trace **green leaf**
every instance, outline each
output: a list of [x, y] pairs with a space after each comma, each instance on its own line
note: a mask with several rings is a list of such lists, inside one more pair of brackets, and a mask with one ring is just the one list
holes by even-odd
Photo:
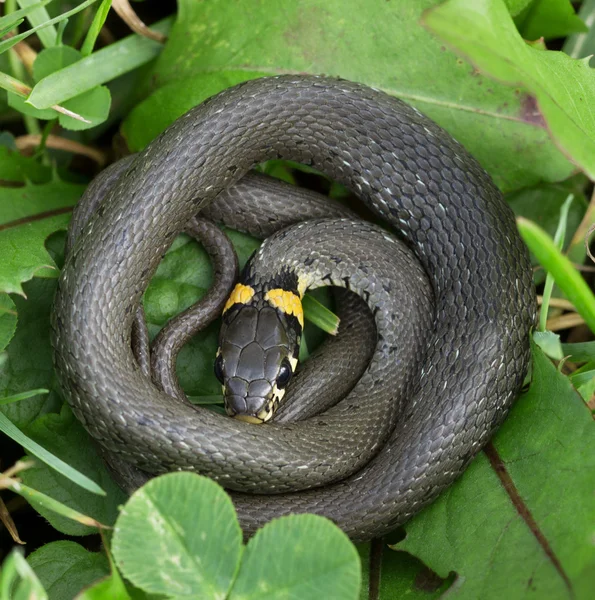
[[[157, 56], [162, 48], [161, 44], [135, 34], [127, 37], [98, 51], [91, 54], [72, 65], [45, 77], [34, 87], [27, 101], [32, 106], [43, 109], [62, 103], [133, 70], [147, 63]], [[171, 25], [172, 19], [168, 18], [152, 25], [152, 28], [163, 33], [167, 33]]]
[[[403, 598], [410, 600], [436, 600], [447, 597], [442, 595], [447, 591], [455, 578], [454, 573], [446, 579], [441, 578], [427, 567], [418, 559], [405, 552], [399, 552], [390, 549], [385, 538], [366, 544], [359, 544], [357, 547], [362, 564], [362, 585], [360, 600], [395, 600]], [[378, 590], [377, 596], [373, 591]]]
[[560, 52], [543, 51], [526, 44], [518, 33], [502, 0], [450, 0], [424, 14], [425, 25], [466, 57], [482, 72], [510, 86], [521, 86], [528, 94], [525, 108], [526, 118], [539, 128], [547, 129], [555, 142], [571, 160], [591, 178], [595, 178], [595, 122], [592, 99], [595, 95], [595, 73], [585, 60], [575, 60]]
[[59, 229], [65, 229], [70, 218], [71, 208], [76, 202], [84, 190], [85, 186], [59, 181], [54, 181], [41, 185], [28, 185], [18, 188], [0, 188], [0, 255], [3, 259], [0, 265], [0, 291], [23, 294], [21, 283], [30, 279], [34, 276], [43, 277], [58, 277], [58, 272], [56, 266], [44, 247], [44, 242], [50, 234]]
[[555, 181], [567, 178], [574, 169], [558, 150], [546, 129], [535, 125], [530, 108], [532, 99], [529, 95], [481, 76], [470, 66], [450, 52], [419, 23], [423, 10], [434, 5], [436, 0], [397, 0], [363, 3], [358, 0], [297, 0], [293, 2], [263, 3], [259, 0], [245, 0], [238, 5], [222, 0], [203, 2], [180, 0], [179, 17], [154, 68], [147, 73], [146, 88], [152, 95], [134, 109], [124, 121], [122, 130], [131, 149], [141, 149], [176, 118], [208, 96], [244, 79], [287, 72], [328, 74], [362, 82], [386, 91], [414, 105], [449, 131], [475, 156], [506, 191], [536, 184], [541, 180]]
[[97, 484], [81, 473], [51, 453], [21, 432], [4, 414], [0, 413], [0, 431], [18, 443], [32, 455], [36, 457], [49, 466], [65, 476], [69, 479], [85, 489], [95, 494], [105, 495], [105, 493]]
[[[109, 113], [111, 98], [109, 90], [104, 86], [97, 86], [66, 101], [61, 106], [83, 117], [86, 121], [82, 121], [61, 113], [58, 114], [60, 124], [65, 128], [73, 130], [81, 130], [93, 127], [105, 121]], [[54, 46], [39, 53], [33, 65], [33, 74], [35, 81], [39, 81], [76, 63], [82, 59], [82, 53], [68, 46]], [[32, 115], [40, 119], [55, 118], [56, 114], [53, 110], [48, 118], [48, 109], [40, 110], [29, 105], [19, 97], [13, 94], [18, 101], [23, 103]]]
[[15, 110], [25, 115], [42, 120], [51, 120], [56, 118], [58, 114], [55, 110], [49, 109], [39, 110], [26, 103], [26, 98], [10, 91], [7, 92], [8, 105]]
[[522, 37], [528, 40], [536, 40], [542, 37], [546, 39], [565, 37], [571, 33], [587, 32], [588, 28], [582, 20], [576, 15], [570, 0], [534, 0], [530, 4], [527, 11], [523, 14], [520, 23], [517, 19], [517, 26]]
[[406, 526], [407, 538], [395, 546], [416, 556], [443, 578], [456, 571], [457, 581], [451, 595], [457, 598], [525, 598], [530, 595], [536, 598], [589, 598], [595, 583], [595, 546], [592, 542], [595, 507], [592, 496], [595, 485], [595, 457], [591, 449], [595, 443], [595, 424], [589, 411], [566, 377], [559, 373], [539, 349], [533, 346], [534, 370], [532, 387], [517, 402], [493, 441], [493, 447], [476, 458], [460, 480]]
[[41, 51], [37, 56], [33, 64], [33, 77], [35, 81], [39, 81], [45, 77], [68, 66], [77, 62], [81, 57], [81, 53], [77, 50], [68, 46], [58, 45]]
[[123, 600], [132, 600], [110, 554], [109, 548], [104, 540], [104, 546], [108, 555], [110, 567], [110, 575], [98, 581], [89, 587], [83, 590], [80, 594], [76, 596], [75, 600], [110, 600], [114, 599]]
[[[25, 559], [19, 549], [14, 549], [4, 562], [0, 575], [0, 600], [47, 600], [48, 596], [37, 576]], [[17, 577], [21, 579], [17, 584]]]
[[549, 331], [538, 331], [533, 334], [533, 340], [542, 350], [546, 355], [556, 360], [561, 360], [564, 356], [559, 334]]
[[293, 515], [274, 520], [267, 524], [250, 539], [243, 556], [239, 573], [229, 596], [230, 600], [258, 600], [262, 598], [289, 598], [297, 600], [308, 600], [314, 598], [333, 598], [345, 600], [358, 598], [361, 582], [361, 565], [357, 551], [346, 535], [330, 521], [315, 515]]
[[0, 293], [0, 351], [4, 350], [12, 338], [16, 330], [17, 322], [17, 318], [16, 307], [10, 297], [5, 293]]
[[28, 300], [18, 296], [13, 297], [19, 316], [16, 331], [12, 340], [3, 354], [0, 363], [0, 397], [9, 397], [20, 393], [24, 390], [50, 389], [49, 395], [39, 395], [0, 407], [0, 411], [10, 418], [13, 423], [22, 429], [30, 423], [42, 412], [61, 409], [62, 399], [55, 391], [56, 384], [52, 361], [52, 355], [49, 339], [49, 317], [56, 284], [55, 280], [36, 279], [24, 285]]
[[[125, 500], [125, 496], [114, 482], [99, 456], [91, 440], [81, 425], [73, 416], [69, 407], [65, 404], [60, 414], [51, 413], [37, 418], [25, 431], [34, 440], [56, 456], [94, 481], [105, 491], [102, 497], [83, 489], [71, 479], [43, 465], [36, 466], [23, 472], [21, 477], [25, 484], [51, 497], [77, 512], [87, 515], [108, 526], [113, 525], [118, 514], [118, 506]], [[95, 528], [58, 515], [43, 504], [30, 501], [34, 508], [50, 522], [54, 528], [69, 535], [86, 535], [96, 532]]]
[[565, 356], [570, 356], [573, 362], [579, 362], [595, 360], [595, 341], [591, 342], [571, 343], [562, 344], [562, 349]]
[[576, 308], [577, 312], [584, 318], [588, 326], [595, 332], [595, 296], [581, 275], [572, 264], [570, 260], [559, 251], [554, 242], [544, 231], [535, 224], [525, 219], [521, 218], [517, 220], [519, 230], [525, 242], [536, 256], [540, 262], [553, 277], [556, 283]]
[[[51, 179], [52, 173], [51, 168], [43, 165], [33, 158], [23, 156], [16, 151], [12, 150], [6, 146], [0, 145], [0, 183], [6, 182], [15, 183], [28, 181], [34, 183], [46, 183]], [[0, 187], [0, 195], [3, 191]]]
[[145, 591], [165, 594], [169, 596], [208, 599], [225, 598], [233, 580], [241, 554], [241, 532], [231, 500], [220, 486], [209, 479], [190, 473], [171, 473], [153, 479], [131, 496], [117, 520], [112, 543], [112, 552], [118, 566], [126, 578]]
[[111, 96], [108, 88], [104, 86], [98, 86], [63, 103], [63, 107], [81, 116], [89, 122], [84, 122], [64, 114], [59, 114], [59, 122], [62, 127], [71, 130], [81, 130], [90, 128], [98, 125], [106, 120], [108, 116], [111, 103]]
[[[71, 541], [56, 541], [45, 545], [30, 554], [27, 560], [37, 575], [47, 591], [50, 600], [64, 600], [72, 598], [85, 587], [109, 574], [108, 560], [104, 554], [88, 551], [78, 544]], [[111, 596], [116, 600], [119, 596]]]
[[591, 65], [593, 66], [594, 62], [592, 57], [595, 53], [595, 28], [593, 25], [595, 22], [595, 0], [584, 0], [581, 4], [579, 11], [579, 16], [584, 22], [589, 24], [589, 29], [586, 33], [576, 34], [568, 37], [563, 47], [564, 52], [575, 58], [582, 58], [591, 57]]
[[103, 0], [97, 10], [92, 23], [88, 31], [82, 46], [81, 51], [82, 56], [89, 56], [92, 52], [97, 38], [107, 18], [113, 0]]

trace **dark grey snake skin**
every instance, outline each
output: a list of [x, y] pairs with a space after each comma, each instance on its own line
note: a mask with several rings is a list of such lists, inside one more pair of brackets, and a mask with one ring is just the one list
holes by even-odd
[[[65, 394], [77, 417], [104, 448], [152, 473], [189, 468], [217, 478], [228, 488], [244, 490], [262, 489], [266, 480], [277, 481], [276, 473], [294, 463], [266, 426], [252, 426], [173, 402], [142, 375], [131, 354], [129, 333], [136, 306], [164, 251], [192, 215], [260, 161], [280, 157], [312, 165], [348, 186], [410, 245], [429, 276], [437, 304], [436, 322], [418, 384], [383, 449], [364, 469], [338, 483], [303, 492], [267, 496], [233, 495], [244, 529], [250, 532], [274, 516], [295, 512], [313, 512], [330, 517], [355, 540], [371, 539], [404, 522], [455, 480], [503, 420], [520, 387], [529, 363], [529, 329], [534, 321], [535, 301], [527, 252], [516, 231], [513, 215], [487, 174], [459, 144], [425, 116], [394, 98], [355, 83], [305, 76], [283, 76], [252, 81], [229, 89], [185, 114], [139, 155], [116, 183], [74, 247], [60, 278], [52, 321], [56, 369]], [[325, 459], [332, 458], [338, 441], [328, 438]]]

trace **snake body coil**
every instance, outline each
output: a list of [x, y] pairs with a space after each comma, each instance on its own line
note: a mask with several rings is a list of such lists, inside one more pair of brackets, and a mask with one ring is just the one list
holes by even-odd
[[[73, 248], [60, 278], [52, 322], [56, 369], [67, 400], [90, 434], [107, 450], [151, 473], [180, 469], [196, 470], [218, 479], [228, 488], [243, 491], [261, 490], [282, 471], [296, 473], [288, 442], [297, 427], [253, 426], [174, 402], [141, 374], [130, 351], [130, 330], [134, 311], [163, 253], [188, 219], [260, 161], [278, 157], [310, 164], [348, 186], [412, 248], [429, 277], [436, 304], [436, 319], [424, 365], [398, 422], [381, 451], [360, 472], [335, 483], [307, 491], [269, 496], [233, 494], [242, 525], [249, 532], [276, 515], [309, 511], [330, 517], [355, 540], [370, 539], [407, 520], [454, 480], [502, 422], [522, 383], [529, 361], [528, 335], [535, 311], [531, 271], [526, 250], [517, 233], [513, 215], [488, 175], [462, 147], [433, 122], [399, 100], [355, 83], [314, 77], [286, 76], [250, 81], [222, 93], [185, 114], [145, 149], [107, 192], [103, 203]], [[338, 454], [337, 442], [330, 438], [322, 450], [327, 464]]]

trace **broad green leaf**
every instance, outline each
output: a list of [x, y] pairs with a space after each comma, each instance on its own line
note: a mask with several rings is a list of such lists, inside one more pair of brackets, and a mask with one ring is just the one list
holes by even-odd
[[33, 77], [35, 81], [39, 81], [45, 77], [68, 66], [77, 62], [81, 57], [81, 53], [77, 50], [68, 46], [58, 45], [41, 51], [37, 56], [33, 64]]
[[[501, 84], [480, 75], [464, 61], [459, 59], [419, 24], [423, 11], [435, 5], [436, 0], [398, 0], [362, 3], [358, 0], [283, 0], [273, 3], [263, 3], [259, 0], [246, 0], [239, 5], [223, 0], [200, 2], [181, 0], [179, 4], [179, 17], [153, 70], [147, 75], [147, 89], [152, 95], [133, 110], [124, 122], [122, 130], [132, 150], [142, 148], [176, 118], [212, 94], [245, 79], [288, 72], [334, 75], [372, 85], [413, 104], [448, 130], [469, 150], [496, 179], [502, 189], [511, 190], [535, 184], [541, 180], [556, 181], [567, 178], [574, 170], [554, 144], [545, 128], [534, 122], [531, 94]], [[479, 25], [473, 24], [469, 29], [476, 30]]]
[[[22, 473], [23, 483], [49, 496], [82, 514], [87, 515], [108, 526], [114, 525], [118, 512], [118, 507], [126, 498], [111, 478], [88, 435], [72, 414], [69, 407], [65, 405], [60, 414], [52, 413], [39, 417], [25, 429], [26, 433], [39, 444], [98, 484], [106, 492], [103, 497], [85, 490], [71, 480], [44, 465], [38, 465]], [[69, 535], [86, 535], [96, 532], [96, 529], [57, 514], [54, 510], [32, 499], [30, 504], [58, 530]]]
[[112, 553], [122, 574], [135, 585], [148, 592], [161, 593], [178, 598], [200, 598], [205, 600], [225, 598], [233, 580], [241, 554], [241, 532], [231, 500], [220, 486], [209, 479], [190, 473], [171, 473], [153, 479], [134, 493], [123, 508], [117, 521], [112, 542]]
[[518, 33], [502, 0], [449, 0], [443, 4], [425, 13], [424, 22], [426, 26], [470, 60], [479, 71], [511, 86], [520, 86], [527, 94], [525, 107], [526, 117], [535, 127], [547, 129], [555, 142], [570, 159], [591, 178], [595, 178], [595, 102], [595, 73], [588, 65], [588, 61], [573, 59], [560, 52], [543, 51], [525, 43]]
[[533, 0], [521, 17], [516, 23], [520, 33], [525, 40], [536, 40], [542, 37], [548, 39], [565, 37], [569, 34], [588, 31], [588, 26], [576, 15], [570, 0]]
[[[154, 41], [135, 34], [127, 37], [98, 51], [93, 53], [70, 66], [47, 76], [35, 86], [27, 101], [32, 106], [43, 109], [66, 101], [133, 70], [147, 63], [156, 57], [162, 49], [162, 45]], [[155, 30], [167, 34], [171, 25], [171, 18], [167, 18], [150, 26]]]
[[527, 8], [534, 0], [506, 0], [506, 4], [511, 15], [516, 16]]
[[[89, 551], [73, 541], [56, 541], [43, 546], [29, 555], [27, 560], [48, 592], [49, 600], [70, 600], [85, 587], [109, 574], [108, 560], [104, 554]], [[113, 596], [114, 600], [118, 597]]]
[[37, 160], [27, 157], [21, 155], [17, 152], [5, 146], [0, 145], [0, 196], [3, 192], [2, 187], [6, 181], [12, 184], [20, 182], [24, 183], [27, 181], [34, 183], [46, 183], [51, 179], [52, 173], [51, 168], [40, 164]]
[[[110, 571], [110, 575], [96, 582], [90, 586], [82, 590], [80, 594], [76, 596], [75, 600], [110, 600], [114, 599], [123, 600], [131, 600], [131, 597], [119, 573], [111, 556], [109, 548], [104, 540], [104, 546], [108, 556]], [[149, 597], [147, 600], [151, 600]]]
[[39, 110], [27, 104], [25, 97], [16, 93], [7, 90], [7, 94], [8, 104], [10, 107], [23, 114], [31, 117], [43, 120], [51, 120], [56, 118], [58, 114], [54, 109], [49, 109]]
[[585, 402], [588, 402], [590, 406], [595, 406], [595, 372], [591, 378], [591, 379], [583, 383], [577, 387], [577, 390], [581, 395]]
[[111, 103], [111, 96], [108, 88], [104, 86], [98, 86], [63, 103], [63, 107], [81, 116], [89, 122], [87, 123], [64, 114], [59, 114], [58, 118], [61, 126], [67, 129], [74, 130], [81, 130], [90, 128], [98, 125], [106, 120], [108, 116]]
[[573, 343], [562, 344], [564, 355], [569, 356], [573, 362], [579, 362], [595, 360], [595, 341], [591, 342]]
[[292, 515], [277, 519], [267, 524], [250, 539], [243, 554], [241, 566], [230, 595], [230, 600], [258, 600], [264, 598], [303, 600], [322, 598], [346, 600], [358, 598], [361, 584], [361, 565], [357, 551], [346, 535], [330, 521], [315, 515]]
[[0, 574], [0, 600], [47, 600], [48, 596], [36, 574], [23, 556], [20, 549], [13, 549], [4, 562]]
[[28, 299], [17, 296], [13, 297], [19, 316], [16, 331], [0, 362], [0, 397], [7, 397], [19, 394], [26, 390], [49, 389], [51, 393], [36, 396], [0, 407], [0, 411], [9, 417], [12, 422], [22, 429], [32, 422], [40, 413], [59, 410], [63, 399], [55, 392], [56, 385], [49, 339], [49, 316], [56, 285], [55, 280], [36, 279], [25, 284], [24, 288]]
[[131, 598], [122, 580], [116, 573], [115, 572], [85, 589], [73, 600], [110, 600], [114, 599], [123, 600], [130, 600]]
[[559, 334], [549, 331], [538, 331], [533, 334], [533, 340], [542, 350], [546, 355], [556, 360], [561, 360], [564, 356]]
[[84, 186], [55, 180], [43, 185], [27, 185], [17, 188], [0, 188], [0, 255], [3, 259], [0, 265], [0, 291], [23, 294], [21, 283], [30, 279], [34, 276], [43, 277], [58, 277], [56, 266], [44, 247], [44, 243], [47, 237], [56, 230], [65, 228], [70, 218], [71, 208], [76, 202], [84, 190]]
[[12, 338], [16, 329], [17, 323], [17, 318], [16, 307], [8, 294], [4, 293], [0, 293], [0, 352], [5, 349]]
[[399, 600], [404, 597], [410, 600], [439, 600], [448, 589], [454, 580], [454, 573], [446, 579], [441, 578], [427, 567], [418, 559], [405, 552], [394, 551], [389, 547], [386, 538], [371, 543], [361, 544], [357, 546], [362, 564], [362, 583], [360, 595], [360, 600]]
[[530, 390], [521, 396], [493, 441], [493, 447], [476, 458], [462, 477], [432, 504], [406, 526], [407, 538], [395, 546], [418, 557], [444, 579], [454, 571], [458, 577], [448, 597], [474, 599], [527, 598], [589, 598], [595, 585], [595, 547], [593, 543], [595, 508], [592, 498], [595, 487], [595, 457], [592, 451], [595, 440], [595, 424], [589, 410], [569, 382], [534, 345], [533, 383]]
[[[62, 103], [62, 107], [82, 117], [85, 122], [47, 108], [41, 110], [30, 105], [29, 101], [14, 93], [9, 93], [9, 104], [21, 112], [37, 118], [49, 120], [58, 117], [60, 124], [67, 129], [76, 130], [88, 129], [106, 121], [109, 112], [111, 101], [109, 90], [104, 86], [97, 86]], [[83, 55], [77, 50], [68, 46], [58, 45], [46, 49], [38, 54], [33, 65], [33, 77], [35, 81], [39, 81], [53, 74], [58, 73], [81, 60]]]

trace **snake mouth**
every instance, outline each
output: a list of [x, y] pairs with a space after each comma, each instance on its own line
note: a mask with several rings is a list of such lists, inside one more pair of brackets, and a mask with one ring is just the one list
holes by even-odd
[[254, 424], [262, 424], [270, 420], [273, 415], [273, 402], [268, 402], [263, 408], [256, 413], [235, 410], [233, 407], [227, 406], [225, 408], [228, 415], [229, 416], [235, 419]]
[[256, 416], [249, 415], [243, 414], [238, 414], [233, 416], [235, 419], [246, 422], [254, 424], [262, 424], [266, 421]]

